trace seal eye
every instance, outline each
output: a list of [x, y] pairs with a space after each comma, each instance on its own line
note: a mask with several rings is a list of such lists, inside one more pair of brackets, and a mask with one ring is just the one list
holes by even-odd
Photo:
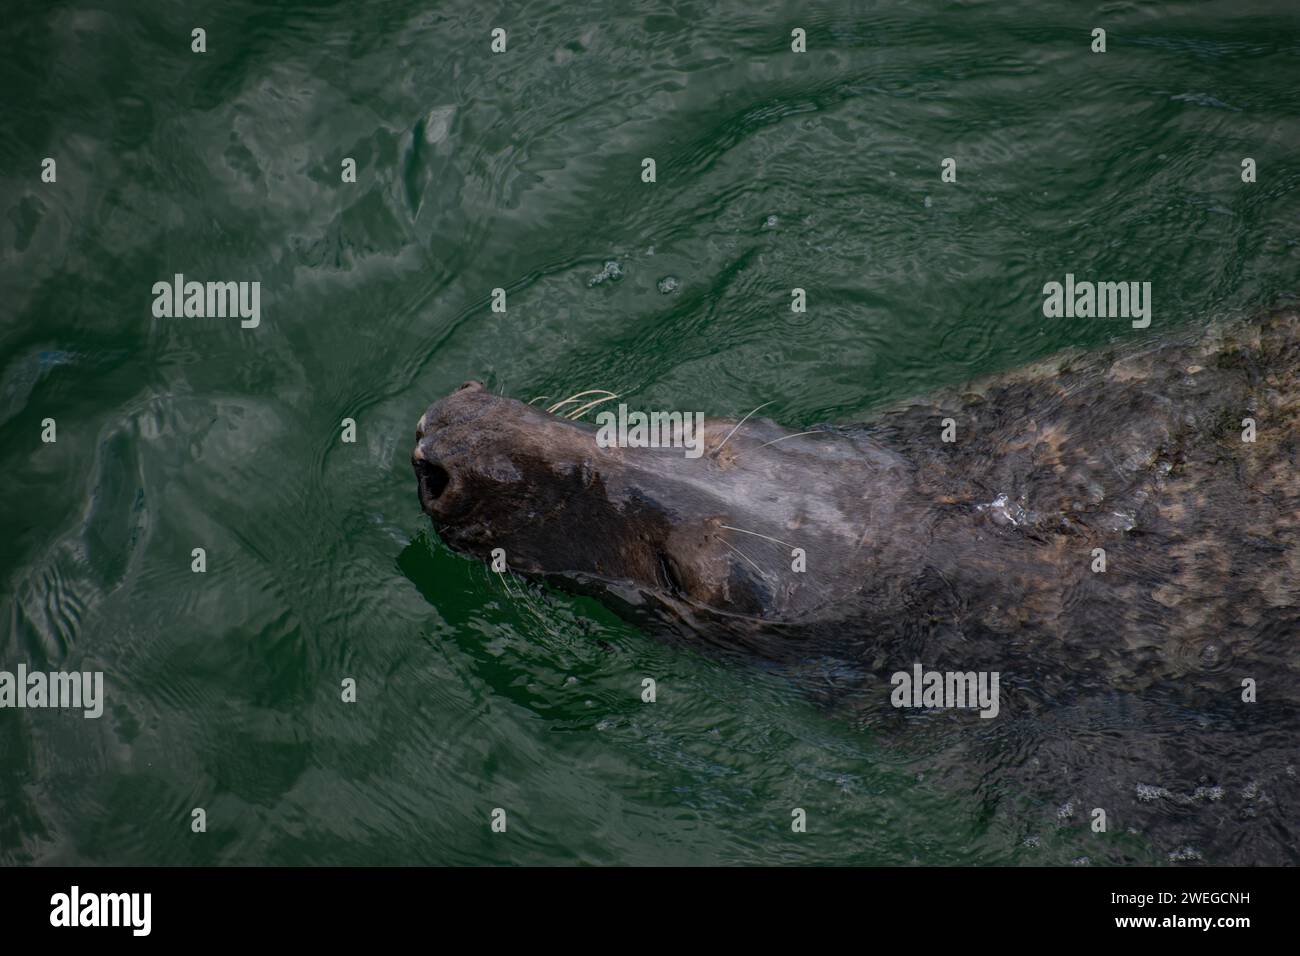
[[658, 557], [659, 568], [665, 585], [674, 597], [682, 597], [685, 593], [680, 581], [678, 570], [672, 558], [664, 552], [659, 552]]

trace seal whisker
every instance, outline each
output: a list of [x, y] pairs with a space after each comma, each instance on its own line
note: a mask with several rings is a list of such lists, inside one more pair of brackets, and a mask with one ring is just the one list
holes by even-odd
[[758, 573], [758, 574], [766, 579], [770, 580], [769, 576], [754, 562], [746, 555], [742, 552], [723, 539], [719, 538], [720, 543], [727, 547], [749, 563]]
[[589, 389], [575, 394], [564, 400], [556, 403], [546, 410], [551, 413], [556, 413], [558, 409], [588, 395], [598, 394], [613, 395], [613, 393], [603, 389]]
[[555, 630], [547, 622], [538, 609], [539, 605], [543, 603], [538, 596], [542, 591], [538, 587], [535, 594], [528, 580], [515, 572], [511, 569], [510, 575], [516, 579], [519, 585], [524, 604], [550, 634], [556, 634]]
[[726, 443], [745, 422], [755, 413], [768, 405], [772, 404], [774, 401], [768, 401], [758, 406], [745, 416], [739, 421], [711, 454], [715, 456], [720, 452], [722, 448]]
[[609, 396], [597, 399], [584, 405], [572, 413], [565, 416], [568, 420], [577, 420], [589, 410], [600, 404], [621, 397], [617, 395], [609, 395]]
[[770, 536], [748, 530], [726, 525], [718, 526], [725, 529], [756, 536], [778, 544], [791, 549], [795, 548], [795, 546]]
[[501, 581], [502, 585], [513, 602], [518, 600], [506, 580], [505, 575], [501, 572], [497, 570], [496, 574]]
[[[779, 442], [798, 437], [817, 434], [837, 434], [823, 429], [818, 429], [787, 435], [764, 443], [753, 450], [757, 450]], [[739, 455], [735, 457], [738, 459]]]
[[549, 398], [548, 394], [542, 396], [538, 396], [530, 400], [527, 404], [532, 406], [535, 402]]
[[759, 448], [766, 447], [769, 445], [792, 438], [822, 433], [820, 430], [811, 430], [781, 437], [768, 442], [763, 443]]
[[[507, 567], [506, 573], [497, 572], [510, 595], [516, 603], [524, 608], [533, 616], [544, 631], [553, 637], [561, 637], [560, 632], [549, 623], [538, 607], [541, 602], [530, 593], [529, 581], [518, 574], [511, 568]], [[520, 587], [518, 597], [506, 582], [506, 575], [517, 580]]]

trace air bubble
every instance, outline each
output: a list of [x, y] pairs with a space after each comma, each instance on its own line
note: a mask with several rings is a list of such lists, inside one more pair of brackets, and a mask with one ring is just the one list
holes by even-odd
[[605, 262], [604, 266], [601, 272], [591, 277], [588, 282], [589, 287], [593, 287], [601, 284], [607, 281], [619, 281], [623, 276], [623, 267], [616, 261], [610, 260]]

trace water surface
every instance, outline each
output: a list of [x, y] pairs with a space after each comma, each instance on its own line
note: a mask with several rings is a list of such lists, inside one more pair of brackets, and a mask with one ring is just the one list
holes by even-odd
[[[762, 402], [786, 426], [865, 417], [883, 403], [1052, 354], [1192, 326], [1295, 296], [1300, 247], [1300, 18], [1286, 2], [567, 3], [155, 3], [31, 3], [6, 14], [0, 74], [7, 102], [0, 116], [0, 297], [0, 667], [104, 671], [109, 704], [97, 722], [59, 711], [0, 711], [0, 861], [7, 863], [1060, 863], [1100, 856], [1083, 820], [1003, 794], [946, 786], [930, 745], [891, 739], [816, 703], [780, 674], [653, 639], [591, 601], [509, 583], [442, 547], [419, 510], [409, 460], [415, 422], [428, 403], [472, 376], [522, 399], [607, 387], [635, 406], [740, 415]], [[1065, 276], [1153, 282], [1153, 328], [1137, 333], [1121, 320], [1045, 320], [1041, 286]], [[150, 288], [174, 276], [262, 283], [262, 321], [154, 318]], [[1164, 863], [1164, 852], [1117, 834], [1110, 858]], [[791, 807], [809, 809], [809, 833], [790, 833]], [[487, 828], [494, 807], [509, 810], [508, 836]], [[790, 313], [791, 288], [807, 289], [809, 312]], [[1108, 53], [1088, 51], [1095, 26], [1108, 29]], [[790, 52], [792, 28], [807, 30], [808, 54]], [[208, 53], [190, 52], [192, 28], [206, 28]], [[644, 676], [658, 680], [657, 703], [640, 702]], [[496, 26], [509, 31], [505, 55], [488, 49]], [[45, 156], [57, 159], [57, 184], [39, 181]], [[507, 289], [508, 312], [491, 312], [491, 289]], [[943, 158], [957, 159], [957, 183], [939, 181]], [[57, 419], [58, 443], [39, 441], [44, 418]], [[640, 181], [643, 157], [657, 159], [657, 183]], [[1245, 156], [1258, 161], [1259, 182], [1241, 183]], [[194, 807], [207, 810], [208, 833], [190, 832]], [[343, 158], [356, 158], [357, 183], [339, 181]], [[191, 572], [193, 548], [207, 549], [208, 572]], [[340, 702], [345, 677], [358, 681], [357, 703]], [[342, 419], [357, 421], [357, 442], [340, 442]], [[592, 283], [613, 260], [622, 276]]]

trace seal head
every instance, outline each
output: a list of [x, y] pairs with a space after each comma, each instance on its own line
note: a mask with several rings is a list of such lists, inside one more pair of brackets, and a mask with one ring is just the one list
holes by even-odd
[[902, 484], [881, 480], [903, 463], [860, 436], [828, 428], [796, 435], [766, 420], [706, 419], [700, 437], [705, 452], [691, 458], [679, 447], [643, 448], [601, 447], [596, 428], [487, 391], [472, 380], [431, 406], [419, 421], [412, 460], [422, 506], [449, 547], [487, 560], [498, 547], [512, 570], [548, 578], [676, 618], [768, 626], [806, 621], [860, 589], [841, 574], [806, 574], [791, 570], [813, 550], [819, 561], [852, 563], [868, 556], [863, 546], [884, 523], [895, 503], [888, 490]]

